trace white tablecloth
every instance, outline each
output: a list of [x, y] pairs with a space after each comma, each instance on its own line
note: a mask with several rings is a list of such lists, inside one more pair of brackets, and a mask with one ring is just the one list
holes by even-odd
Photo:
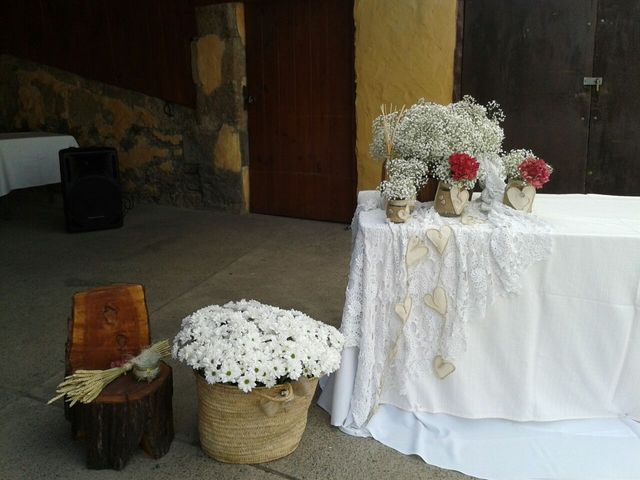
[[[430, 372], [413, 372], [415, 381], [405, 387], [409, 395], [392, 388], [382, 392], [380, 411], [373, 411], [366, 423], [354, 422], [352, 407], [366, 392], [354, 387], [360, 360], [358, 346], [345, 349], [342, 366], [334, 377], [330, 391], [324, 391], [321, 403], [332, 412], [332, 424], [354, 435], [371, 435], [405, 453], [416, 453], [435, 464], [493, 478], [517, 478], [515, 469], [501, 476], [494, 470], [468, 466], [460, 457], [460, 444], [448, 443], [453, 437], [439, 437], [453, 452], [445, 461], [424, 456], [425, 439], [452, 419], [506, 419], [524, 421], [613, 418], [640, 418], [640, 198], [593, 195], [537, 195], [534, 205], [534, 214], [552, 224], [554, 248], [550, 258], [531, 267], [523, 277], [522, 293], [496, 299], [485, 315], [469, 321], [467, 349], [456, 361], [456, 372], [442, 380]], [[635, 458], [640, 459], [638, 432], [617, 424], [608, 424], [608, 433], [620, 441], [619, 429], [627, 432], [625, 448], [617, 447], [611, 451], [633, 451]], [[362, 211], [353, 228], [366, 230], [386, 221], [381, 210]], [[640, 462], [620, 462], [627, 470], [610, 478], [640, 478]], [[537, 451], [540, 458], [552, 458], [552, 454], [529, 435], [529, 453]], [[572, 438], [584, 441], [603, 438], [607, 432], [597, 431], [595, 437], [578, 433]], [[565, 441], [555, 452], [570, 453], [577, 444]], [[393, 425], [403, 418], [412, 428], [394, 430]], [[503, 433], [528, 423], [507, 423]], [[552, 425], [555, 432], [565, 431], [555, 423], [534, 423], [530, 425]], [[589, 446], [583, 450], [583, 466], [588, 464]], [[482, 430], [489, 420], [469, 424]], [[484, 445], [485, 452], [498, 447], [500, 442]], [[364, 336], [386, 330], [375, 327]], [[390, 319], [380, 317], [378, 327]], [[538, 469], [530, 475], [544, 475]], [[629, 475], [636, 468], [638, 476]], [[543, 478], [562, 478], [553, 475]]]
[[12, 190], [17, 189], [50, 184], [61, 182], [58, 153], [62, 149], [70, 147], [79, 147], [73, 136], [38, 132], [28, 132], [26, 133], [8, 133], [0, 134], [0, 196], [5, 195]]

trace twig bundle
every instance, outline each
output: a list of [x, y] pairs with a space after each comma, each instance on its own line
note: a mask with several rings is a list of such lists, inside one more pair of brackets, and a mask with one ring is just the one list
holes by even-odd
[[132, 369], [137, 359], [148, 356], [151, 351], [160, 358], [169, 356], [171, 352], [171, 348], [167, 339], [165, 339], [152, 345], [148, 348], [144, 350], [136, 357], [132, 359], [120, 367], [111, 368], [106, 370], [78, 370], [74, 373], [66, 377], [63, 382], [59, 384], [56, 390], [57, 395], [48, 402], [48, 405], [63, 397], [67, 397], [66, 401], [70, 402], [71, 407], [77, 402], [86, 403], [90, 403], [98, 396], [107, 385], [119, 377]]

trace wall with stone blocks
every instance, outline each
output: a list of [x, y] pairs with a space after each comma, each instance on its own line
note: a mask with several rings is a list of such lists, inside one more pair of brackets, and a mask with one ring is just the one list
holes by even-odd
[[117, 148], [124, 190], [140, 200], [187, 207], [221, 209], [236, 212], [246, 211], [248, 207], [248, 157], [246, 117], [242, 102], [242, 86], [245, 82], [244, 31], [242, 4], [227, 4], [196, 8], [199, 37], [192, 41], [193, 75], [197, 91], [197, 106], [195, 110], [166, 102], [160, 99], [83, 78], [68, 72], [5, 55], [0, 56], [0, 131], [44, 131], [72, 134], [81, 146], [109, 146]]

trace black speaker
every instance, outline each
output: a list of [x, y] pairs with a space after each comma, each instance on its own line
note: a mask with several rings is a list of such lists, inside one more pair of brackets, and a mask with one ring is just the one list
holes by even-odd
[[67, 231], [72, 232], [78, 232], [122, 227], [123, 221], [122, 196], [118, 166], [117, 151], [112, 148], [69, 148], [60, 150], [59, 157], [62, 189]]

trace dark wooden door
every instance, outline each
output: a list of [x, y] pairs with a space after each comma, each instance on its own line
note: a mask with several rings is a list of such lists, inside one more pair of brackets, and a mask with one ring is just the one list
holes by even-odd
[[[461, 90], [484, 102], [495, 98], [503, 107], [507, 118], [505, 125], [505, 148], [529, 148], [554, 166], [555, 172], [544, 193], [590, 192], [623, 195], [640, 195], [640, 148], [637, 137], [640, 127], [640, 2], [635, 0], [464, 0], [464, 36]], [[600, 89], [583, 85], [584, 77], [604, 77]]]
[[529, 148], [553, 165], [555, 171], [544, 193], [584, 192], [589, 139], [589, 117], [592, 88], [583, 86], [583, 77], [593, 75], [594, 35], [596, 20], [596, 0], [464, 0], [464, 37], [461, 88], [463, 94], [471, 94], [482, 102], [494, 99], [500, 103], [506, 115], [505, 128], [505, 149], [518, 148]]
[[596, 45], [593, 71], [596, 76], [603, 78], [603, 85], [593, 94], [591, 107], [589, 149], [586, 188], [588, 192], [623, 195], [640, 195], [640, 0], [598, 0], [598, 17], [596, 31]]
[[355, 147], [354, 28], [352, 0], [256, 0], [245, 3], [247, 71], [247, 96], [250, 163], [250, 203], [252, 212], [331, 221], [348, 221], [352, 216], [355, 200]]

